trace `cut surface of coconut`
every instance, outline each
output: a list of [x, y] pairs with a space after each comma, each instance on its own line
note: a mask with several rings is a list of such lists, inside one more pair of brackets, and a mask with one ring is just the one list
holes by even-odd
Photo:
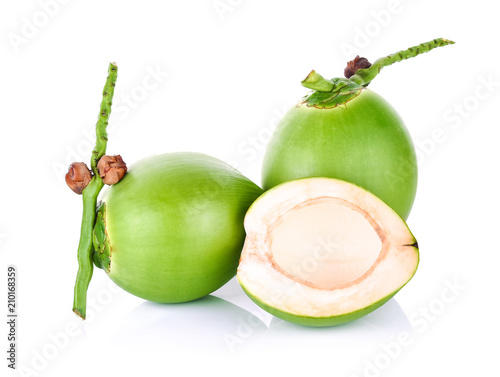
[[384, 303], [412, 278], [418, 264], [418, 250], [415, 239], [402, 219], [378, 198], [362, 188], [340, 180], [325, 178], [308, 178], [282, 184], [268, 191], [253, 204], [244, 219], [247, 236], [238, 271], [238, 278], [243, 288], [256, 303], [277, 316], [294, 322], [316, 326], [333, 325], [350, 321], [370, 312]]

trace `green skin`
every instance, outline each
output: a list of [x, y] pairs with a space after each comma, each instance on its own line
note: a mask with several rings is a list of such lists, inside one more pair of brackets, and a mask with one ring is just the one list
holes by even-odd
[[281, 183], [301, 178], [314, 177], [327, 177], [341, 179], [358, 185], [372, 192], [394, 209], [403, 219], [407, 219], [415, 197], [417, 184], [417, 167], [415, 150], [408, 132], [403, 122], [394, 109], [381, 97], [365, 88], [377, 76], [382, 68], [429, 51], [435, 48], [455, 43], [445, 39], [436, 39], [376, 60], [371, 67], [358, 70], [350, 79], [338, 78], [327, 80], [313, 70], [301, 84], [306, 87], [315, 90], [299, 105], [291, 109], [281, 121], [268, 146], [264, 160], [262, 176], [263, 188], [267, 190]]
[[129, 293], [151, 301], [166, 303], [175, 303], [193, 300], [204, 296], [218, 289], [235, 275], [245, 236], [243, 219], [248, 208], [263, 192], [259, 187], [228, 165], [218, 159], [198, 153], [171, 153], [152, 157], [141, 161], [131, 167], [122, 181], [108, 189], [104, 217], [98, 217], [96, 230], [105, 225], [107, 238], [103, 240], [101, 231], [95, 238], [101, 238], [97, 243], [95, 261], [99, 267], [104, 267], [113, 281]]
[[404, 219], [408, 217], [415, 197], [417, 185], [417, 164], [415, 151], [409, 134], [402, 120], [395, 111], [385, 100], [369, 89], [363, 89], [359, 95], [347, 103], [347, 108], [320, 109], [303, 104], [290, 110], [281, 121], [268, 146], [263, 165], [263, 188], [267, 190], [281, 183], [301, 178], [314, 177], [325, 177], [336, 178], [356, 184], [370, 191], [389, 205]]
[[271, 314], [279, 318], [295, 324], [312, 327], [326, 327], [344, 324], [358, 319], [372, 312], [390, 300], [399, 290], [395, 291], [390, 295], [375, 303], [361, 310], [343, 315], [331, 317], [313, 317], [301, 316], [285, 312], [272, 307], [264, 303], [247, 291], [243, 285], [242, 288], [252, 301], [253, 301], [259, 306]]

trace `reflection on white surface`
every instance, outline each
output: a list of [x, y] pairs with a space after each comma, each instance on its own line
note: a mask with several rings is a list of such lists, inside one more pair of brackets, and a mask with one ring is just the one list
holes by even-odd
[[382, 344], [396, 338], [401, 333], [412, 333], [410, 322], [394, 298], [374, 312], [358, 320], [339, 326], [324, 328], [313, 328], [293, 324], [271, 316], [261, 310], [245, 296], [235, 281], [231, 281], [227, 286], [212, 295], [190, 302], [179, 304], [160, 304], [149, 302], [144, 302], [126, 315], [111, 338], [112, 346], [124, 347], [134, 344], [153, 344], [167, 348], [208, 350], [218, 354], [240, 354], [250, 352], [254, 354], [271, 355], [285, 354], [290, 357], [310, 354], [312, 350], [319, 356], [323, 355], [348, 365], [353, 365], [348, 360], [356, 355], [367, 355], [378, 350]]
[[190, 302], [178, 304], [161, 304], [150, 302], [144, 302], [132, 311], [125, 317], [121, 326], [113, 338], [112, 343], [122, 344], [127, 343], [144, 343], [163, 344], [167, 342], [175, 346], [184, 346], [192, 348], [209, 348], [213, 350], [219, 348], [226, 349], [228, 344], [243, 331], [248, 327], [254, 332], [261, 332], [267, 329], [266, 325], [255, 315], [250, 312], [218, 297], [210, 295], [203, 298]]
[[292, 342], [298, 338], [303, 338], [304, 341], [311, 342], [318, 344], [322, 343], [326, 344], [330, 347], [343, 347], [352, 346], [357, 347], [362, 346], [377, 345], [381, 342], [396, 338], [401, 332], [411, 333], [412, 329], [408, 319], [395, 299], [391, 299], [382, 307], [362, 318], [352, 322], [337, 326], [320, 328], [314, 328], [302, 326], [290, 323], [274, 317], [268, 330], [270, 342], [279, 339], [279, 342], [288, 341]]

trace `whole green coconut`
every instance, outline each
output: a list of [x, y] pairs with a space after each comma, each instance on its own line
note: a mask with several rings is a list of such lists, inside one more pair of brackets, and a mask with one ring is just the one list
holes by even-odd
[[145, 299], [165, 303], [175, 303], [193, 300], [204, 296], [218, 289], [235, 275], [245, 236], [243, 219], [248, 208], [262, 192], [260, 188], [227, 164], [215, 158], [200, 153], [170, 153], [144, 159], [131, 167], [122, 181], [108, 189], [104, 203], [100, 207], [94, 234], [95, 246], [94, 261], [97, 266], [103, 268], [114, 282], [128, 292]]
[[402, 217], [406, 219], [409, 214], [416, 194], [418, 173], [415, 150], [409, 134], [401, 118], [386, 100], [369, 89], [363, 89], [357, 96], [346, 103], [345, 107], [319, 108], [303, 103], [289, 110], [278, 126], [268, 146], [263, 165], [263, 188], [267, 190], [281, 183], [300, 178], [317, 177], [331, 177], [354, 183], [374, 193], [391, 207]]
[[382, 68], [399, 61], [413, 57], [437, 47], [455, 43], [445, 39], [434, 40], [378, 59], [372, 65], [367, 59], [358, 57], [349, 63], [344, 72], [346, 78], [325, 79], [313, 70], [302, 83], [305, 87], [315, 90], [297, 105], [290, 110], [281, 121], [270, 142], [264, 159], [262, 175], [263, 188], [267, 190], [281, 183], [301, 178], [318, 177], [336, 178], [353, 183], [370, 191], [391, 207], [404, 219], [408, 217], [414, 201], [417, 187], [417, 163], [415, 150], [408, 131], [401, 118], [390, 104], [367, 87]]

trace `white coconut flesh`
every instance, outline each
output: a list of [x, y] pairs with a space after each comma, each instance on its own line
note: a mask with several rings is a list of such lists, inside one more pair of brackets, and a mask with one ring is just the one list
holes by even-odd
[[309, 178], [286, 183], [268, 191], [253, 204], [244, 219], [247, 236], [238, 271], [238, 279], [245, 290], [264, 304], [291, 314], [310, 317], [332, 317], [351, 313], [368, 307], [393, 294], [411, 279], [418, 265], [418, 252], [415, 239], [402, 219], [390, 208], [374, 195], [352, 184], [340, 180], [324, 178]]

